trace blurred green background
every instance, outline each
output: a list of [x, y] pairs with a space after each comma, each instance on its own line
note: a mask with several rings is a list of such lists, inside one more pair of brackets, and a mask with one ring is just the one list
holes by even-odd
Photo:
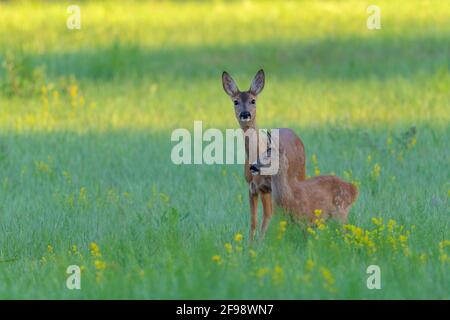
[[[152, 1], [77, 1], [81, 11], [81, 30], [69, 30], [66, 25], [68, 1], [0, 1], [0, 264], [0, 298], [442, 298], [448, 298], [449, 181], [450, 53], [450, 1], [378, 1], [376, 2], [381, 10], [381, 30], [368, 30], [366, 26], [368, 1]], [[266, 71], [266, 85], [257, 105], [259, 127], [292, 127], [305, 143], [308, 173], [336, 174], [359, 185], [360, 197], [350, 213], [350, 223], [368, 231], [377, 249], [374, 253], [365, 239], [356, 237], [349, 243], [331, 227], [316, 237], [290, 224], [280, 239], [279, 221], [285, 218], [276, 216], [267, 239], [252, 249], [246, 245], [248, 225], [247, 187], [240, 166], [174, 166], [170, 160], [172, 129], [185, 127], [192, 131], [193, 120], [203, 120], [203, 127], [237, 128], [232, 105], [222, 89], [221, 74], [224, 69], [233, 75], [241, 89], [247, 88], [259, 67]], [[367, 290], [365, 269], [371, 264], [380, 264], [383, 276], [383, 290]], [[65, 289], [66, 269], [71, 263], [82, 266], [82, 291]], [[373, 217], [383, 218], [388, 233], [375, 237]], [[242, 242], [232, 240], [236, 232], [245, 235]], [[388, 220], [395, 221], [397, 228], [388, 231]]]

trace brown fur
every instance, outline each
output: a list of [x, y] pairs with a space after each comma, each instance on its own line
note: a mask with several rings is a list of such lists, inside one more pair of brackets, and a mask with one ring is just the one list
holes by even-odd
[[[269, 224], [272, 214], [272, 194], [277, 206], [285, 209], [289, 209], [289, 198], [293, 193], [292, 187], [300, 181], [305, 179], [305, 157], [304, 146], [300, 138], [290, 129], [283, 128], [279, 130], [279, 151], [282, 161], [280, 161], [279, 172], [271, 177], [252, 176], [248, 159], [249, 149], [248, 140], [246, 140], [245, 146], [247, 158], [245, 165], [245, 174], [246, 180], [249, 184], [249, 198], [251, 217], [250, 237], [253, 241], [256, 232], [257, 220], [258, 196], [261, 196], [263, 207], [263, 220], [261, 230], [261, 238], [263, 238]], [[234, 81], [228, 73], [224, 72], [222, 76], [223, 87], [225, 91], [231, 98], [235, 106], [235, 114], [241, 128], [245, 133], [249, 129], [257, 129], [256, 122], [256, 102], [258, 94], [263, 90], [265, 78], [263, 70], [260, 70], [256, 75], [248, 91], [241, 92]], [[245, 111], [250, 113], [250, 120], [244, 122], [240, 117], [241, 113]], [[264, 139], [257, 139], [264, 142]]]
[[251, 184], [253, 189], [258, 190], [269, 184], [278, 189], [281, 194], [289, 194], [289, 196], [283, 198], [283, 208], [293, 216], [297, 221], [306, 219], [307, 221], [311, 222], [317, 217], [313, 214], [315, 210], [322, 210], [321, 218], [334, 218], [344, 223], [347, 221], [349, 209], [356, 200], [358, 196], [358, 191], [355, 185], [347, 182], [336, 176], [319, 176], [306, 179], [302, 181], [298, 180], [288, 187], [269, 176], [258, 175], [254, 176]]

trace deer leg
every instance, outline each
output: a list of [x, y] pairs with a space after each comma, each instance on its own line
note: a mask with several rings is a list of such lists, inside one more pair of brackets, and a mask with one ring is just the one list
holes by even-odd
[[255, 238], [258, 216], [258, 194], [256, 193], [252, 193], [250, 190], [249, 194], [250, 212], [251, 217], [250, 236], [250, 241], [253, 241]]
[[263, 220], [261, 228], [261, 232], [260, 239], [264, 239], [265, 234], [267, 230], [272, 214], [272, 197], [270, 192], [266, 193], [261, 193], [261, 197], [263, 208]]

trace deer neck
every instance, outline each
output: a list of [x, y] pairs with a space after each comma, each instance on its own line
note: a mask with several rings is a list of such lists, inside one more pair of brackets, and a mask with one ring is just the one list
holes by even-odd
[[244, 132], [245, 133], [250, 129], [257, 130], [256, 119], [254, 120], [247, 122], [249, 123], [241, 124], [240, 126], [241, 128]]
[[249, 152], [249, 147], [250, 141], [253, 139], [246, 138], [249, 133], [250, 133], [249, 130], [253, 130], [258, 136], [258, 129], [256, 125], [256, 121], [251, 121], [251, 123], [245, 125], [241, 125], [241, 129], [242, 129], [244, 133], [245, 145], [245, 149], [246, 157], [248, 160]]

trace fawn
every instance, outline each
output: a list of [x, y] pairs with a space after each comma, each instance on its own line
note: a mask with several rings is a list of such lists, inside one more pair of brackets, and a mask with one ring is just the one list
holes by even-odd
[[[292, 184], [288, 190], [282, 183], [277, 186], [278, 180], [272, 180], [281, 193], [287, 192], [291, 195], [285, 199], [285, 209], [298, 221], [305, 218], [310, 223], [314, 221], [317, 217], [314, 213], [315, 210], [321, 210], [320, 218], [334, 218], [343, 223], [347, 223], [348, 212], [351, 206], [356, 200], [358, 196], [358, 191], [355, 185], [347, 182], [336, 176], [316, 176], [301, 181], [299, 180]], [[270, 176], [261, 175], [261, 165], [258, 161], [250, 166], [250, 170], [253, 177], [253, 183], [256, 185], [263, 185], [268, 183]], [[263, 156], [265, 165], [270, 164], [270, 149]]]
[[[260, 237], [263, 238], [269, 224], [272, 214], [272, 192], [276, 205], [285, 209], [290, 209], [290, 196], [293, 192], [292, 188], [297, 182], [305, 179], [305, 155], [303, 141], [290, 129], [286, 128], [282, 128], [278, 130], [278, 152], [280, 159], [278, 173], [264, 178], [254, 178], [250, 170], [249, 157], [250, 139], [245, 139], [245, 147], [246, 159], [244, 168], [246, 181], [249, 183], [249, 198], [251, 218], [250, 231], [250, 241], [254, 240], [256, 231], [258, 206], [258, 196], [260, 196], [263, 207], [263, 221], [261, 227]], [[260, 137], [256, 124], [256, 101], [258, 96], [264, 87], [265, 81], [265, 75], [262, 69], [257, 72], [248, 91], [240, 91], [234, 80], [227, 72], [223, 72], [222, 77], [223, 87], [225, 91], [231, 98], [234, 105], [235, 115], [242, 130], [246, 133], [250, 130], [256, 134], [258, 143], [265, 143], [268, 137]]]

